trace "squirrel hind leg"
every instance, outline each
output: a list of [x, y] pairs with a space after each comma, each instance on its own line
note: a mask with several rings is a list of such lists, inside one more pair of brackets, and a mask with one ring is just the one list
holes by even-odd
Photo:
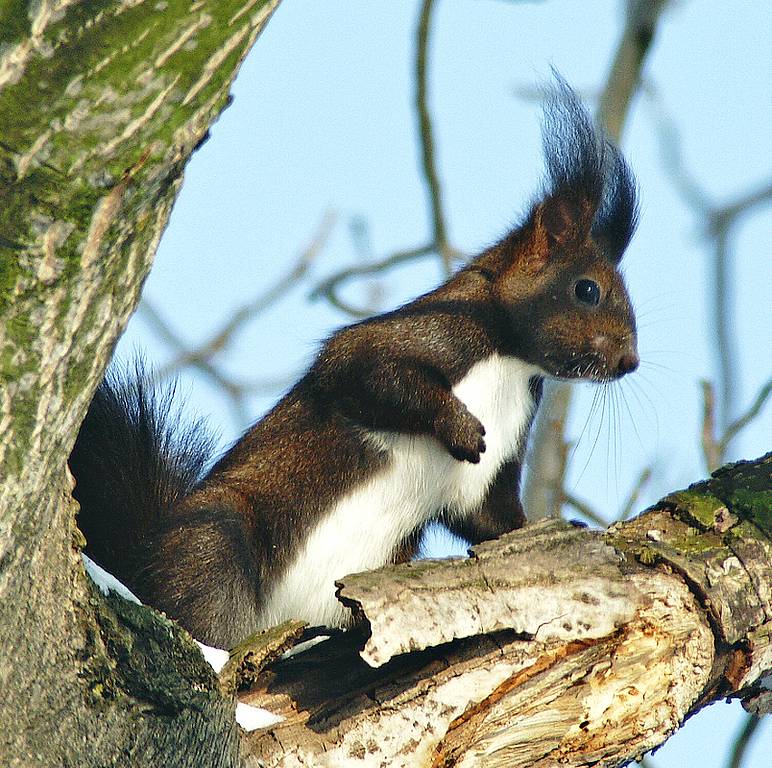
[[202, 508], [171, 517], [153, 539], [152, 552], [147, 565], [139, 576], [141, 596], [149, 603], [180, 623], [199, 641], [218, 647], [231, 648], [258, 628], [258, 607], [260, 600], [260, 580], [255, 556], [249, 544], [250, 538], [243, 517], [219, 508]]

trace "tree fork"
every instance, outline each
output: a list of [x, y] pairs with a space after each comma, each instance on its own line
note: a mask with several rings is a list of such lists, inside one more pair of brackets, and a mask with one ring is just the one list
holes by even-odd
[[[135, 1], [7, 3], [0, 15], [0, 458], [0, 761], [11, 766], [64, 765], [410, 765], [619, 765], [664, 740], [692, 710], [715, 698], [738, 694], [754, 712], [769, 712], [770, 696], [757, 683], [772, 667], [770, 532], [770, 458], [721, 470], [709, 484], [671, 495], [639, 518], [600, 534], [549, 521], [478, 548], [469, 560], [416, 563], [346, 578], [340, 598], [359, 612], [370, 634], [347, 633], [288, 658], [275, 658], [297, 632], [297, 626], [254, 639], [217, 679], [185, 632], [155, 611], [97, 592], [84, 575], [65, 459], [115, 341], [134, 307], [181, 182], [183, 167], [227, 102], [229, 87], [244, 56], [278, 0], [139, 3]], [[279, 726], [245, 735], [235, 726], [233, 692], [240, 679], [242, 700], [268, 707], [286, 718]]]

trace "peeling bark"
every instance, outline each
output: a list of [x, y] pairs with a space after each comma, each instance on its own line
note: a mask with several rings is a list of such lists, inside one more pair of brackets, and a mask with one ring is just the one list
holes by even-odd
[[621, 766], [663, 743], [696, 709], [720, 697], [739, 696], [758, 710], [766, 699], [759, 680], [771, 672], [772, 566], [770, 456], [721, 469], [711, 480], [670, 495], [632, 521], [617, 524], [602, 534], [553, 520], [540, 522], [478, 547], [468, 560], [421, 561], [345, 578], [339, 595], [362, 619], [362, 635], [334, 637], [305, 652], [267, 665], [241, 695], [242, 700], [283, 715], [284, 723], [247, 737], [248, 764], [258, 766]]
[[[769, 695], [757, 683], [772, 667], [770, 458], [720, 470], [711, 481], [672, 495], [637, 519], [600, 534], [549, 521], [479, 547], [471, 559], [412, 564], [345, 579], [339, 594], [362, 618], [361, 629], [328, 639], [294, 656], [281, 653], [301, 636], [296, 623], [248, 639], [217, 678], [185, 631], [153, 610], [98, 592], [83, 574], [66, 462], [75, 433], [117, 336], [133, 308], [182, 179], [183, 166], [223, 107], [239, 64], [278, 0], [48, 1], [6, 4], [0, 12], [0, 628], [0, 763], [11, 766], [472, 765], [620, 765], [664, 740], [692, 712], [712, 699], [737, 694], [756, 712], [770, 711]], [[245, 736], [234, 723], [234, 689], [244, 702], [264, 707], [286, 718], [276, 726]]]

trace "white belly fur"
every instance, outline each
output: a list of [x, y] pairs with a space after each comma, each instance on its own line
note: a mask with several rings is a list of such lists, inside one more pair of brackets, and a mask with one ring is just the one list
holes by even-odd
[[348, 613], [335, 597], [334, 581], [352, 573], [378, 568], [385, 564], [406, 533], [423, 525], [445, 507], [459, 516], [474, 511], [481, 503], [500, 466], [515, 453], [532, 410], [529, 378], [540, 373], [538, 369], [515, 358], [494, 355], [474, 365], [463, 379], [453, 388], [453, 392], [483, 424], [486, 430], [486, 450], [478, 464], [457, 461], [432, 437], [386, 432], [372, 433], [372, 439], [378, 447], [390, 452], [392, 459], [382, 470], [336, 502], [311, 533], [294, 561], [276, 585], [261, 611], [260, 625], [271, 626], [291, 618], [302, 619], [316, 625], [338, 626], [345, 623]]

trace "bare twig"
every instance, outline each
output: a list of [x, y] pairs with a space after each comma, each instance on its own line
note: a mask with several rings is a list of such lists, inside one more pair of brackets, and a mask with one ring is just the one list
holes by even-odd
[[714, 276], [712, 283], [712, 306], [716, 332], [715, 339], [719, 370], [720, 403], [718, 421], [721, 427], [725, 427], [734, 411], [735, 405], [735, 393], [738, 387], [737, 354], [732, 331], [732, 310], [733, 306], [732, 283], [730, 276], [730, 251], [728, 243], [729, 233], [727, 227], [716, 231], [714, 240], [712, 264]]
[[727, 453], [728, 446], [732, 439], [754, 419], [760, 413], [766, 402], [772, 392], [772, 379], [770, 379], [761, 388], [751, 405], [745, 413], [733, 421], [726, 429], [719, 443], [722, 458]]
[[324, 216], [312, 240], [301, 252], [292, 267], [269, 288], [233, 312], [229, 319], [206, 341], [194, 349], [182, 353], [161, 370], [159, 375], [164, 376], [189, 365], [196, 365], [209, 360], [229, 345], [236, 334], [249, 322], [268, 309], [292, 290], [305, 275], [325, 244], [334, 224], [335, 216], [328, 211]]
[[569, 492], [562, 490], [560, 496], [561, 504], [568, 505], [584, 517], [603, 528], [607, 527], [608, 523], [604, 518], [585, 502], [580, 499]]
[[570, 386], [557, 386], [548, 390], [545, 384], [545, 395], [542, 399], [531, 440], [527, 461], [528, 471], [526, 477], [524, 506], [528, 518], [533, 520], [558, 515], [561, 509], [568, 452], [569, 446], [564, 437], [571, 391]]
[[428, 243], [394, 252], [378, 260], [350, 267], [339, 271], [318, 285], [311, 294], [312, 298], [323, 297], [340, 310], [354, 317], [365, 317], [371, 314], [366, 308], [355, 307], [340, 296], [340, 289], [344, 283], [368, 275], [380, 274], [398, 265], [436, 254], [441, 258], [446, 274], [450, 274], [454, 262], [463, 260], [464, 256], [460, 250], [451, 245], [448, 239], [439, 178], [436, 168], [432, 122], [428, 106], [428, 54], [432, 16], [435, 0], [422, 0], [416, 36], [415, 77], [416, 81], [415, 102], [419, 142], [421, 150], [423, 179], [425, 184], [430, 212], [432, 235]]
[[745, 413], [736, 418], [723, 432], [720, 436], [716, 436], [715, 413], [715, 398], [713, 385], [707, 379], [701, 382], [703, 394], [703, 417], [701, 441], [706, 465], [710, 472], [725, 463], [729, 445], [736, 435], [756, 418], [763, 408], [772, 392], [772, 379], [769, 379], [761, 388]]
[[434, 252], [434, 244], [427, 244], [416, 248], [395, 252], [377, 261], [352, 266], [342, 270], [325, 280], [315, 287], [311, 294], [311, 298], [324, 297], [339, 309], [355, 317], [364, 317], [370, 315], [367, 311], [353, 307], [340, 298], [339, 291], [341, 286], [353, 278], [371, 274], [379, 274], [401, 264], [421, 258]]
[[711, 382], [707, 380], [701, 380], [701, 384], [703, 396], [703, 413], [701, 439], [703, 454], [708, 471], [712, 471], [720, 465], [718, 445], [715, 435], [715, 395], [714, 388]]
[[622, 40], [618, 48], [603, 92], [601, 96], [598, 112], [599, 121], [605, 126], [610, 136], [618, 142], [621, 137], [630, 102], [639, 86], [644, 60], [652, 42], [660, 15], [667, 4], [667, 0], [631, 0], [627, 6], [627, 19]]
[[167, 365], [158, 371], [158, 378], [165, 378], [188, 366], [196, 368], [224, 393], [228, 399], [237, 425], [242, 428], [247, 421], [246, 400], [249, 395], [261, 392], [274, 391], [288, 383], [282, 379], [239, 381], [230, 377], [213, 364], [213, 358], [232, 343], [235, 336], [245, 325], [282, 298], [303, 278], [327, 241], [334, 222], [333, 214], [327, 213], [323, 218], [312, 240], [302, 251], [293, 266], [271, 287], [235, 311], [208, 340], [194, 348], [190, 348], [174, 330], [154, 305], [145, 298], [140, 306], [141, 314], [162, 340], [176, 352], [176, 357]]
[[648, 103], [654, 114], [653, 120], [659, 139], [660, 151], [664, 168], [670, 177], [673, 184], [690, 207], [695, 210], [705, 210], [711, 207], [707, 195], [684, 162], [682, 148], [683, 143], [680, 131], [676, 123], [666, 109], [653, 83], [647, 81], [642, 86], [641, 91], [647, 98]]
[[449, 245], [443, 210], [441, 189], [434, 159], [434, 146], [432, 124], [428, 106], [428, 58], [429, 34], [435, 0], [423, 0], [420, 13], [416, 42], [415, 76], [416, 84], [415, 101], [418, 124], [418, 132], [422, 154], [422, 165], [432, 217], [433, 242], [443, 262], [446, 274], [450, 274], [452, 267], [452, 250]]
[[641, 472], [636, 482], [632, 488], [626, 502], [621, 511], [618, 519], [625, 520], [629, 518], [635, 510], [641, 493], [652, 477], [652, 471], [651, 467], [646, 467]]
[[[246, 399], [249, 395], [264, 392], [273, 392], [287, 384], [282, 380], [268, 380], [258, 379], [248, 382], [240, 382], [230, 378], [207, 359], [200, 359], [191, 364], [227, 396], [233, 416], [234, 422], [241, 429], [247, 422]], [[144, 298], [141, 307], [143, 317], [163, 341], [181, 353], [186, 353], [185, 344], [153, 305]], [[173, 375], [176, 371], [167, 368], [158, 374], [159, 379]]]
[[738, 217], [747, 213], [756, 206], [765, 204], [772, 200], [772, 182], [768, 181], [756, 189], [744, 194], [735, 201], [711, 212], [710, 230], [714, 232], [732, 225]]
[[747, 717], [742, 729], [738, 734], [733, 745], [730, 758], [727, 764], [727, 768], [740, 768], [743, 762], [747, 748], [751, 740], [761, 721], [760, 717], [750, 714]]
[[732, 260], [730, 241], [735, 226], [742, 217], [772, 200], [772, 182], [768, 181], [732, 202], [722, 205], [715, 204], [688, 170], [683, 162], [682, 141], [679, 130], [665, 109], [654, 87], [648, 83], [645, 92], [656, 115], [655, 124], [658, 132], [663, 165], [678, 190], [697, 218], [702, 222], [705, 233], [712, 241], [711, 267], [713, 274], [709, 313], [715, 320], [715, 350], [719, 376], [715, 419], [721, 431], [726, 431], [735, 411], [735, 394], [739, 389], [737, 378], [737, 358], [732, 330], [732, 302], [730, 272]]
[[[594, 510], [588, 503], [583, 501], [571, 492], [561, 489], [559, 498], [560, 504], [569, 506], [589, 520], [603, 527], [607, 527], [609, 523], [602, 515]], [[639, 497], [643, 489], [652, 477], [652, 471], [650, 467], [646, 467], [641, 472], [630, 492], [627, 500], [622, 509], [618, 519], [623, 520], [629, 518], [635, 509]]]
[[[354, 250], [361, 263], [365, 264], [371, 262], [374, 258], [371, 244], [369, 224], [365, 218], [360, 216], [354, 216], [349, 223], [349, 230]], [[366, 302], [365, 306], [371, 314], [376, 314], [382, 307], [385, 293], [384, 280], [376, 278], [369, 281], [366, 287]]]
[[765, 186], [741, 197], [738, 201], [725, 206], [704, 210], [708, 225], [708, 230], [713, 236], [713, 255], [714, 287], [712, 303], [716, 320], [716, 344], [720, 375], [721, 398], [720, 423], [725, 430], [735, 412], [735, 394], [739, 389], [737, 379], [737, 357], [732, 330], [732, 309], [733, 305], [732, 282], [730, 277], [731, 253], [729, 241], [732, 230], [738, 219], [749, 212], [755, 207], [772, 199], [772, 185]]

